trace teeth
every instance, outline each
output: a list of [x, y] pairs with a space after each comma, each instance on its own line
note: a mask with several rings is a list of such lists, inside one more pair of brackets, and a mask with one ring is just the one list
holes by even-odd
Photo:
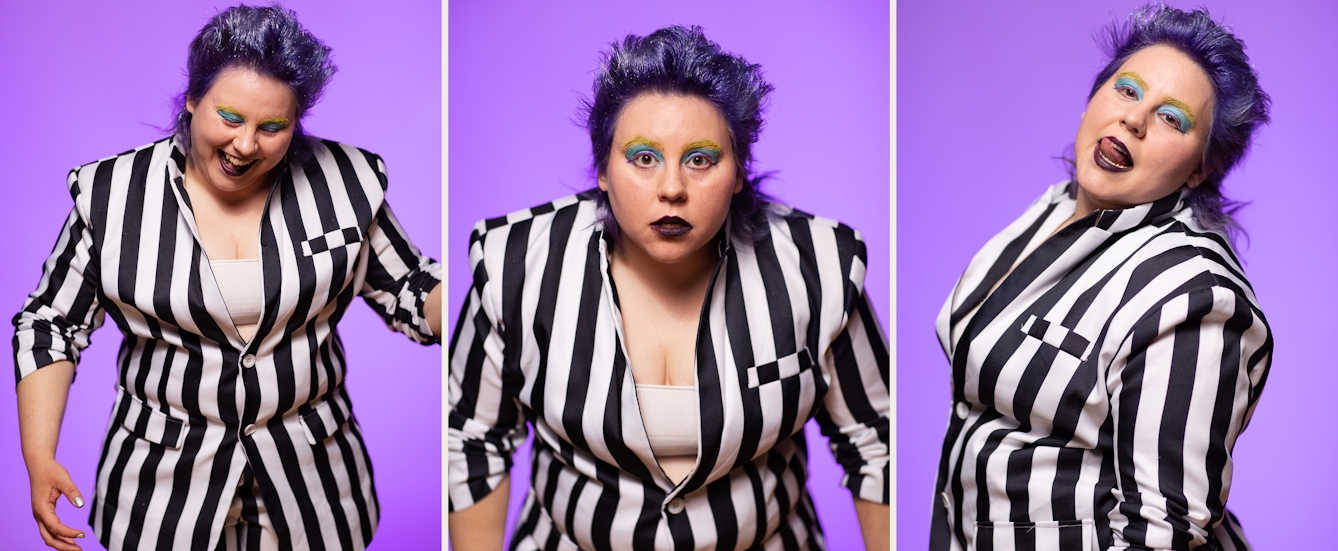
[[1129, 167], [1116, 163], [1108, 158], [1098, 150], [1097, 152], [1100, 157], [1105, 161], [1110, 164], [1118, 168], [1123, 169], [1129, 168]]
[[256, 160], [248, 161], [244, 161], [241, 159], [228, 154], [225, 152], [220, 151], [224, 157], [227, 162], [232, 165], [239, 168], [251, 164]]

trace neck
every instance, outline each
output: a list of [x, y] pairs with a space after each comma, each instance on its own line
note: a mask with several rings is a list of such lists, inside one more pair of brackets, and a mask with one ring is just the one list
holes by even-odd
[[205, 184], [205, 178], [198, 169], [198, 165], [188, 155], [184, 175], [184, 184], [188, 193], [198, 201], [206, 198], [220, 209], [226, 211], [241, 211], [254, 209], [257, 203], [263, 203], [268, 197], [269, 183], [273, 181], [274, 173], [281, 168], [276, 167], [250, 185], [236, 190], [222, 190], [212, 185]]
[[718, 240], [711, 241], [680, 262], [669, 264], [657, 261], [634, 243], [624, 238], [622, 245], [616, 248], [611, 259], [614, 271], [620, 275], [635, 277], [649, 290], [657, 294], [666, 295], [695, 294], [703, 292], [719, 259], [718, 248]]

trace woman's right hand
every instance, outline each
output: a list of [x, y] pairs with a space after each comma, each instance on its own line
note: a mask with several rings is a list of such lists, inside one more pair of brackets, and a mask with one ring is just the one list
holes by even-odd
[[43, 540], [48, 546], [63, 551], [81, 551], [81, 547], [75, 543], [75, 539], [86, 537], [83, 531], [62, 524], [56, 513], [56, 502], [63, 494], [74, 507], [83, 508], [84, 502], [81, 493], [73, 482], [66, 469], [52, 458], [51, 460], [39, 460], [28, 466], [31, 489], [32, 511]]

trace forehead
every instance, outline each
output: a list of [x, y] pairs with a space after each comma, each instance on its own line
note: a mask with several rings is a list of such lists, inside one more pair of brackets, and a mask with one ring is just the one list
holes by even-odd
[[284, 82], [245, 67], [231, 66], [221, 70], [205, 94], [205, 98], [240, 109], [250, 109], [283, 114], [295, 112], [297, 105], [296, 97], [291, 88]]
[[1137, 74], [1149, 87], [1145, 92], [1157, 98], [1172, 97], [1187, 104], [1197, 112], [1208, 114], [1215, 98], [1212, 83], [1204, 69], [1188, 56], [1176, 49], [1165, 45], [1154, 45], [1139, 50], [1132, 55], [1121, 65], [1116, 74], [1129, 72]]
[[704, 98], [691, 95], [673, 95], [657, 93], [642, 93], [628, 101], [620, 112], [614, 131], [615, 147], [621, 147], [621, 141], [639, 136], [663, 142], [667, 145], [683, 141], [691, 141], [703, 139], [712, 139], [724, 144], [728, 142], [728, 128], [725, 120], [716, 106]]

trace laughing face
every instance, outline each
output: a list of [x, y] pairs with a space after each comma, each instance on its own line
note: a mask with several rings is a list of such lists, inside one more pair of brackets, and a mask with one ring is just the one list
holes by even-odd
[[725, 120], [714, 105], [700, 97], [646, 93], [627, 102], [619, 116], [614, 133], [610, 159], [598, 179], [600, 189], [608, 193], [610, 206], [629, 254], [644, 255], [662, 264], [677, 264], [698, 254], [715, 253], [706, 246], [724, 224], [733, 195], [743, 189]]
[[1158, 200], [1185, 186], [1192, 188], [1200, 184], [1207, 174], [1202, 162], [1213, 112], [1214, 95], [1211, 81], [1199, 65], [1181, 52], [1165, 45], [1155, 45], [1139, 50], [1127, 59], [1116, 72], [1090, 99], [1075, 140], [1076, 173], [1079, 185], [1076, 217], [1098, 209], [1118, 209]]
[[283, 160], [293, 136], [296, 122], [297, 102], [294, 93], [285, 83], [243, 67], [230, 67], [221, 71], [208, 91], [202, 97], [187, 101], [186, 109], [193, 116], [190, 123], [191, 145], [187, 158], [186, 178], [194, 184], [222, 197], [244, 197], [268, 189], [266, 175]]

